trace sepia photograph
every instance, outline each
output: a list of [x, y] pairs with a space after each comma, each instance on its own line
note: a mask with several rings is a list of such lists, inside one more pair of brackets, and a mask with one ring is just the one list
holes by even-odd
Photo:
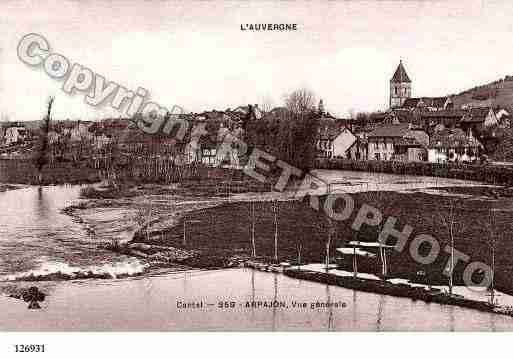
[[[513, 21], [513, 3], [496, 0], [441, 1], [345, 1], [3, 0], [0, 5], [0, 327], [1, 333], [102, 332], [161, 333], [192, 332], [357, 332], [513, 332]], [[50, 354], [52, 345], [33, 338], [4, 345], [7, 354], [29, 352]]]

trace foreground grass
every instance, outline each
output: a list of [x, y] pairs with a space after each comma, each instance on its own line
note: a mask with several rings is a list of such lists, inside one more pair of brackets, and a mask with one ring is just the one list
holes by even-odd
[[[369, 192], [351, 195], [355, 201], [355, 209], [348, 221], [335, 222], [335, 233], [332, 238], [331, 247], [332, 257], [336, 247], [342, 247], [347, 240], [376, 241], [379, 228], [364, 225], [360, 231], [354, 231], [351, 226], [361, 205], [366, 203], [380, 209], [385, 217], [393, 216], [398, 219], [395, 227], [400, 230], [407, 224], [413, 227], [413, 232], [402, 252], [389, 251], [389, 275], [415, 279], [417, 271], [425, 271], [431, 283], [447, 284], [447, 277], [442, 274], [450, 255], [443, 248], [450, 243], [448, 227], [444, 224], [453, 212], [455, 249], [469, 256], [469, 261], [479, 261], [490, 264], [492, 237], [495, 241], [496, 265], [496, 288], [513, 294], [513, 246], [511, 242], [513, 231], [512, 214], [509, 210], [511, 200], [507, 198], [492, 198], [468, 199], [419, 193]], [[251, 254], [251, 203], [237, 202], [189, 213], [186, 217], [186, 246], [183, 245], [183, 218], [177, 226], [149, 239], [149, 243], [180, 248], [199, 249], [207, 253]], [[302, 263], [324, 261], [328, 234], [328, 221], [324, 214], [313, 209], [305, 202], [278, 202], [278, 250], [279, 260], [297, 261], [300, 247]], [[255, 239], [257, 256], [272, 258], [274, 254], [274, 216], [271, 202], [255, 202]], [[430, 234], [439, 240], [441, 251], [435, 262], [429, 265], [418, 264], [411, 257], [409, 247], [412, 239], [419, 234]], [[360, 270], [379, 273], [379, 264], [374, 261], [362, 261]], [[461, 261], [455, 268], [455, 282], [460, 285], [465, 264]], [[430, 247], [420, 247], [421, 254], [427, 254]], [[478, 190], [477, 194], [486, 196], [487, 190]], [[387, 244], [394, 244], [392, 237]]]

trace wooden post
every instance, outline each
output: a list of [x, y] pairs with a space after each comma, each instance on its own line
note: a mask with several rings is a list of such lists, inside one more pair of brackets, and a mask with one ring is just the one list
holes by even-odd
[[186, 220], [184, 217], [183, 226], [183, 245], [186, 246]]
[[278, 242], [278, 230], [277, 211], [277, 206], [276, 199], [273, 204], [274, 218], [274, 224], [275, 228], [274, 237], [274, 259], [277, 263], [278, 261], [278, 248], [277, 250]]
[[298, 248], [298, 269], [300, 269], [301, 263], [301, 253], [302, 247], [301, 243], [299, 243]]
[[356, 278], [357, 278], [358, 269], [357, 268], [357, 262], [356, 247], [354, 247], [353, 250], [353, 277]]
[[251, 214], [252, 224], [251, 228], [252, 234], [251, 239], [252, 237], [252, 257], [256, 257], [256, 253], [255, 234], [255, 226], [254, 207], [254, 202], [251, 202]]
[[328, 240], [326, 244], [326, 256], [325, 261], [326, 271], [330, 270], [329, 269], [329, 265], [330, 261], [329, 259], [330, 251], [329, 252], [330, 247], [331, 237], [331, 233], [328, 233]]

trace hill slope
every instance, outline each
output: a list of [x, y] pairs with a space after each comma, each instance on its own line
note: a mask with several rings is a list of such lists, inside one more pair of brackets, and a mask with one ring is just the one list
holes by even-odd
[[451, 98], [456, 108], [459, 108], [463, 105], [471, 104], [475, 106], [489, 106], [505, 108], [509, 110], [513, 110], [513, 76], [506, 76], [505, 78], [491, 83], [475, 87], [452, 96]]

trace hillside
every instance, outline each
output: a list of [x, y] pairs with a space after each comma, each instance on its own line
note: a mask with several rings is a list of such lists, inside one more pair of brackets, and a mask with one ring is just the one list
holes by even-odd
[[475, 106], [489, 106], [505, 108], [509, 110], [513, 110], [513, 76], [506, 76], [506, 77], [497, 81], [488, 84], [477, 86], [473, 88], [452, 96], [451, 98], [456, 108], [459, 108], [463, 105], [471, 104]]

